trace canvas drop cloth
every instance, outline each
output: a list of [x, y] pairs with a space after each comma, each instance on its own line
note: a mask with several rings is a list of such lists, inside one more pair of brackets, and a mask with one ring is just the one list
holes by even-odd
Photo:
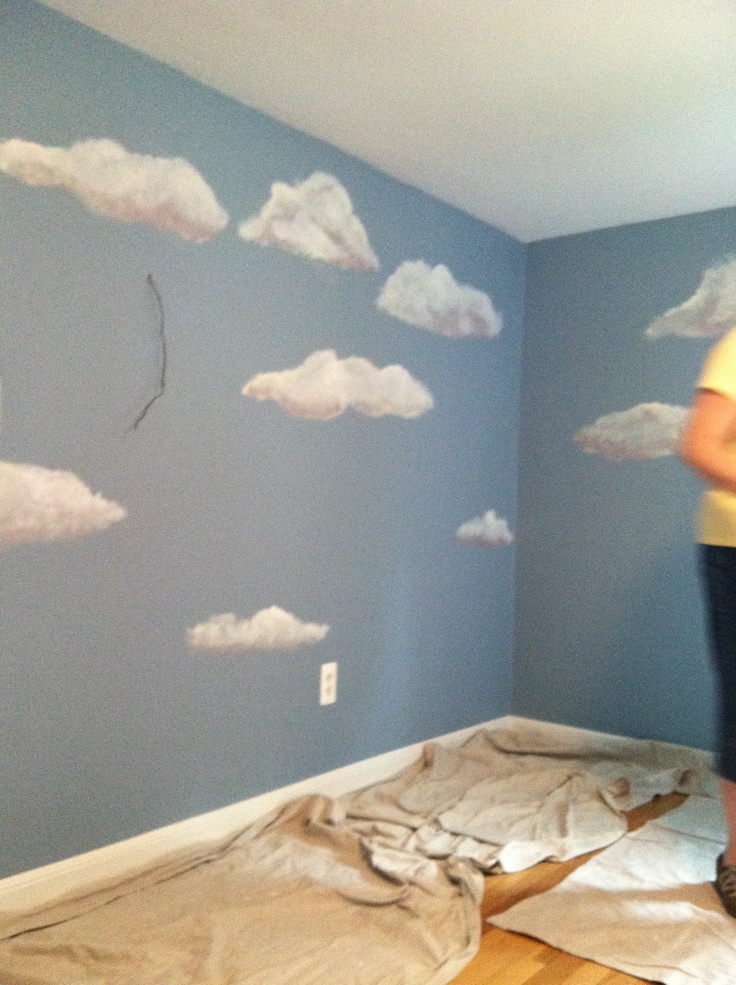
[[434, 858], [467, 858], [483, 871], [519, 871], [545, 859], [564, 860], [610, 845], [627, 833], [627, 823], [623, 812], [660, 795], [676, 791], [717, 797], [717, 783], [706, 754], [678, 746], [588, 733], [576, 729], [519, 720], [505, 728], [478, 731], [459, 749], [427, 744], [422, 758], [393, 779], [342, 798], [338, 803], [351, 829], [373, 845], [387, 845]]
[[453, 979], [478, 950], [483, 871], [522, 869], [543, 858], [566, 858], [619, 841], [627, 830], [623, 810], [675, 789], [706, 799], [718, 790], [706, 756], [694, 751], [662, 744], [611, 738], [517, 720], [508, 728], [477, 732], [459, 749], [429, 743], [418, 760], [392, 779], [335, 800], [320, 796], [298, 799], [217, 844], [193, 846], [142, 870], [30, 912], [9, 912], [0, 904], [0, 983], [7, 985], [343, 985], [443, 985]]
[[723, 911], [712, 883], [716, 859], [725, 842], [725, 822], [719, 801], [711, 798], [691, 797], [679, 808], [635, 831], [579, 868], [555, 888], [521, 902], [489, 920], [496, 926], [531, 936], [570, 953], [644, 979], [674, 985], [733, 985], [736, 980], [736, 921]]
[[29, 924], [38, 927], [0, 941], [0, 981], [6, 985], [297, 985], [443, 985], [457, 975], [477, 950], [480, 934], [479, 905], [483, 880], [464, 862], [441, 865], [418, 857], [401, 860], [398, 852], [385, 852], [392, 871], [387, 877], [354, 835], [330, 822], [330, 800], [319, 797], [297, 800], [230, 841], [191, 858], [168, 858], [158, 870], [145, 872], [120, 884], [99, 887], [95, 892], [4, 926], [7, 933]]

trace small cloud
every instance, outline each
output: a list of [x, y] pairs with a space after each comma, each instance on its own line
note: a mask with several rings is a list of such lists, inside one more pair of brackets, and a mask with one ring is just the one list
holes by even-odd
[[195, 648], [218, 650], [246, 650], [250, 649], [273, 650], [286, 650], [321, 641], [329, 631], [329, 626], [303, 622], [287, 611], [275, 605], [258, 612], [249, 619], [239, 620], [232, 614], [213, 615], [209, 620], [188, 630], [189, 643]]
[[126, 516], [126, 511], [116, 503], [105, 500], [100, 494], [93, 494], [79, 478], [70, 472], [47, 469], [39, 466], [6, 462], [0, 462], [0, 548], [8, 548], [24, 542], [69, 539], [106, 528]]
[[125, 223], [143, 222], [174, 233], [190, 241], [200, 242], [211, 239], [227, 225], [228, 215], [219, 205], [211, 189], [196, 169], [184, 159], [155, 157], [130, 152], [112, 140], [94, 139], [76, 143], [69, 148], [49, 147], [18, 139], [12, 139], [0, 144], [0, 169], [30, 185], [63, 188], [73, 193], [95, 212]]
[[719, 337], [731, 329], [736, 323], [736, 260], [707, 269], [696, 292], [682, 304], [670, 309], [653, 321], [645, 331], [645, 335], [650, 338], [657, 338], [667, 335], [690, 337]]
[[459, 542], [491, 548], [495, 548], [507, 545], [513, 541], [513, 537], [505, 520], [498, 517], [494, 510], [489, 510], [482, 516], [464, 523], [456, 530], [455, 537]]
[[255, 375], [243, 388], [243, 395], [260, 400], [273, 399], [286, 411], [294, 416], [326, 420], [339, 415], [351, 407], [359, 413], [373, 417], [392, 415], [408, 418], [418, 417], [433, 406], [433, 398], [426, 388], [398, 364], [379, 369], [368, 360], [360, 357], [338, 358], [332, 349], [312, 353], [298, 368]]
[[293, 187], [281, 182], [272, 184], [271, 196], [258, 215], [241, 224], [238, 231], [241, 237], [264, 246], [276, 245], [287, 251], [312, 259], [320, 260], [344, 268], [376, 272], [379, 267], [378, 260], [371, 247], [363, 225], [354, 213], [349, 195], [337, 179], [324, 173], [317, 172], [303, 182]]
[[688, 408], [658, 403], [642, 403], [627, 410], [602, 416], [591, 425], [580, 430], [575, 434], [574, 439], [585, 452], [598, 454], [612, 461], [629, 459], [642, 461], [673, 454], [680, 440], [690, 412]]
[[458, 284], [446, 266], [439, 265], [434, 268], [420, 260], [403, 262], [387, 280], [377, 301], [377, 306], [395, 317], [411, 324], [448, 337], [477, 337], [490, 338], [498, 335], [502, 326], [501, 317], [486, 294], [472, 287]]

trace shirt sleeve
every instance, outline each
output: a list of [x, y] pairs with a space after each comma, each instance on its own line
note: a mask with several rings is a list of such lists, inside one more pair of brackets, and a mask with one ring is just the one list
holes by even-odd
[[697, 385], [699, 389], [707, 389], [723, 394], [736, 402], [736, 329], [733, 329], [725, 336], [711, 349], [706, 358]]

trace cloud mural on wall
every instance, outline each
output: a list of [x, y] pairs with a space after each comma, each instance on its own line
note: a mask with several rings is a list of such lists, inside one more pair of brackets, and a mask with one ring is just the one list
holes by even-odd
[[311, 354], [297, 368], [255, 375], [243, 388], [243, 395], [260, 400], [272, 399], [293, 416], [325, 420], [338, 416], [351, 407], [358, 413], [372, 417], [391, 415], [414, 419], [433, 407], [433, 399], [428, 390], [400, 365], [390, 365], [379, 369], [363, 357], [338, 358], [334, 350], [322, 350]]
[[110, 139], [92, 139], [76, 143], [69, 148], [49, 147], [23, 140], [13, 139], [0, 143], [0, 169], [30, 185], [61, 188], [72, 192], [94, 212], [125, 223], [141, 222], [176, 234], [188, 240], [202, 242], [211, 239], [228, 224], [228, 216], [218, 203], [212, 190], [196, 169], [184, 159], [156, 157], [133, 153]]
[[484, 547], [495, 548], [510, 544], [513, 540], [513, 536], [508, 527], [507, 521], [497, 516], [494, 510], [490, 510], [481, 516], [473, 519], [462, 524], [455, 533], [455, 538], [460, 542]]
[[681, 438], [690, 412], [689, 408], [653, 402], [639, 404], [625, 411], [610, 413], [599, 418], [591, 425], [581, 429], [575, 434], [574, 439], [585, 452], [597, 454], [612, 461], [631, 460], [641, 461], [674, 454]]
[[0, 462], [0, 548], [8, 548], [24, 542], [69, 539], [104, 529], [127, 516], [124, 508], [94, 493], [73, 473], [20, 463]]
[[349, 194], [335, 177], [316, 171], [311, 177], [293, 187], [279, 181], [272, 185], [271, 196], [258, 215], [242, 223], [239, 228], [240, 237], [263, 246], [275, 245], [289, 252], [344, 268], [366, 271], [378, 271], [379, 262], [371, 247], [364, 226], [354, 213]]
[[457, 282], [447, 267], [441, 265], [431, 268], [424, 260], [403, 262], [385, 283], [377, 301], [377, 306], [391, 315], [410, 324], [448, 337], [459, 338], [479, 337], [490, 338], [497, 336], [502, 328], [502, 318], [495, 309], [488, 295], [477, 289]]
[[330, 626], [304, 622], [278, 606], [274, 605], [258, 612], [249, 619], [239, 619], [233, 614], [216, 615], [187, 631], [190, 644], [195, 648], [224, 651], [257, 649], [266, 650], [280, 650], [291, 649], [321, 641], [328, 633]]
[[736, 325], [736, 259], [707, 269], [696, 292], [682, 304], [667, 311], [653, 321], [645, 331], [645, 335], [650, 338], [657, 338], [668, 335], [691, 337], [720, 337]]

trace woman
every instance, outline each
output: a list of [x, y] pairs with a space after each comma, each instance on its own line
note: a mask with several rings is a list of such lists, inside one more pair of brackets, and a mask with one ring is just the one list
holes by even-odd
[[717, 763], [728, 832], [727, 846], [717, 862], [716, 887], [724, 907], [730, 915], [736, 917], [736, 329], [732, 329], [708, 354], [699, 379], [691, 414], [680, 448], [680, 456], [706, 483], [699, 519], [700, 561], [708, 613], [711, 650], [716, 672], [719, 705]]

